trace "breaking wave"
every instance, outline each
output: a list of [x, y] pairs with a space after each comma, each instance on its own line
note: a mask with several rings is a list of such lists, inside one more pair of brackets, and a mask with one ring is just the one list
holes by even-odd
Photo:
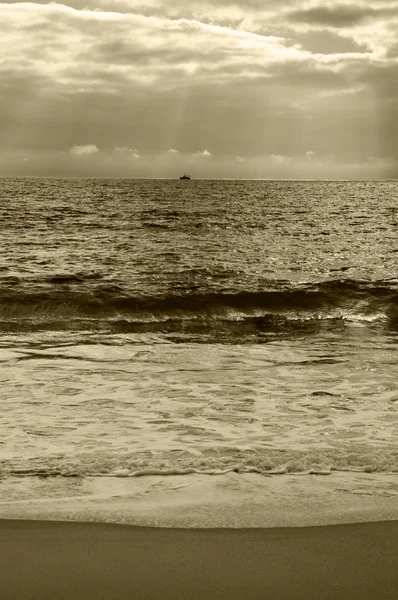
[[153, 296], [130, 295], [118, 286], [80, 286], [80, 279], [71, 275], [51, 278], [51, 284], [35, 289], [17, 285], [0, 287], [0, 330], [7, 331], [30, 330], [61, 330], [65, 329], [86, 330], [109, 330], [117, 332], [148, 332], [195, 333], [228, 332], [232, 334], [313, 330], [328, 322], [381, 322], [394, 331], [398, 329], [398, 291], [395, 285], [384, 282], [367, 283], [350, 280], [336, 280], [298, 286], [294, 288], [285, 286], [263, 291], [203, 292], [194, 291]]
[[300, 451], [271, 449], [252, 450], [226, 449], [192, 453], [187, 450], [170, 451], [166, 453], [154, 454], [147, 452], [145, 456], [131, 453], [112, 454], [99, 451], [67, 457], [43, 457], [39, 459], [4, 461], [0, 462], [0, 477], [16, 476], [21, 477], [141, 477], [153, 475], [165, 476], [172, 475], [185, 475], [194, 473], [212, 475], [222, 475], [230, 472], [243, 473], [254, 473], [271, 476], [288, 474], [307, 475], [329, 475], [336, 471], [376, 473], [398, 473], [398, 452], [395, 447], [389, 446], [377, 448], [366, 447], [359, 444], [341, 448]]

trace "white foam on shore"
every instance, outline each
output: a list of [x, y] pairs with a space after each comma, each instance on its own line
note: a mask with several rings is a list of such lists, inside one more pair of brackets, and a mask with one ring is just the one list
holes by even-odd
[[334, 473], [329, 477], [315, 476], [285, 475], [278, 477], [266, 477], [253, 473], [239, 474], [231, 472], [219, 477], [194, 474], [161, 476], [153, 475], [137, 478], [81, 478], [74, 479], [52, 478], [8, 478], [1, 481], [0, 518], [110, 522], [135, 525], [190, 528], [307, 526], [398, 519], [398, 475], [355, 473]]

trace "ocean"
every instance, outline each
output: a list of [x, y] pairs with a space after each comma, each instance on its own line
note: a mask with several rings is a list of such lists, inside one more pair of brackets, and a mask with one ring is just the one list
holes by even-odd
[[282, 181], [1, 178], [0, 191], [0, 518], [12, 508], [19, 517], [33, 500], [51, 502], [79, 494], [87, 482], [97, 481], [103, 497], [119, 487], [117, 481], [155, 476], [157, 489], [167, 475], [180, 475], [181, 486], [196, 474], [219, 482], [228, 472], [235, 477], [297, 478], [310, 489], [316, 475], [366, 477], [367, 493], [398, 495], [398, 235], [398, 181]]

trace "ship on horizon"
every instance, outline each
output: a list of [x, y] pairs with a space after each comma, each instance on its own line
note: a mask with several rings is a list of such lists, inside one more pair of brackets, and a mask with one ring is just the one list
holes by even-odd
[[191, 176], [185, 173], [184, 174], [183, 176], [180, 176], [180, 180], [188, 180], [192, 179], [189, 177]]

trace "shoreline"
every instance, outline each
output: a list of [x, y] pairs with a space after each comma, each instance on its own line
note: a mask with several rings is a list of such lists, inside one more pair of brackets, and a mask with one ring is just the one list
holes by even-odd
[[55, 478], [25, 477], [3, 478], [1, 482], [0, 519], [113, 523], [137, 526], [202, 529], [215, 528], [255, 528], [300, 527], [398, 520], [398, 474], [337, 473], [312, 476], [286, 475], [267, 477], [253, 473], [239, 474], [233, 472], [222, 475], [150, 475], [138, 478], [120, 477]]
[[303, 600], [375, 600], [396, 600], [398, 552], [398, 521], [294, 528], [246, 529], [192, 529], [150, 528], [100, 523], [0, 520], [0, 597], [4, 600], [52, 600], [56, 598], [79, 600], [103, 599], [200, 600], [242, 599]]

